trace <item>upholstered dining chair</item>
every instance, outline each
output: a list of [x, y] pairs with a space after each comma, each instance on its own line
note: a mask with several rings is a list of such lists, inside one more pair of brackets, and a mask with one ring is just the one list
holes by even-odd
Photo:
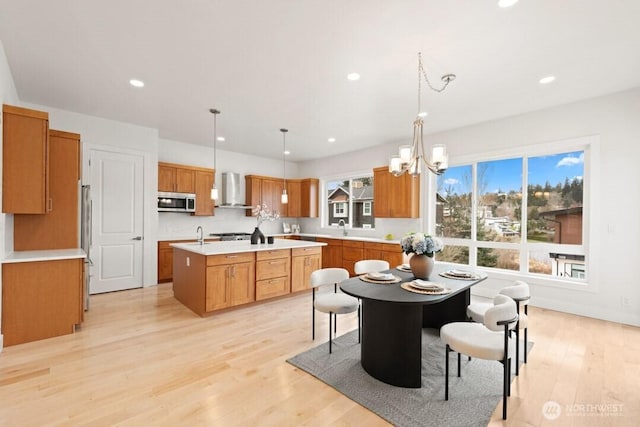
[[507, 398], [510, 394], [511, 362], [515, 346], [509, 332], [515, 327], [518, 319], [517, 309], [515, 301], [508, 296], [499, 294], [494, 299], [493, 306], [484, 313], [484, 324], [472, 322], [455, 322], [444, 325], [440, 331], [440, 336], [445, 345], [445, 400], [448, 400], [449, 374], [449, 353], [453, 351], [458, 353], [458, 376], [460, 376], [460, 354], [462, 353], [475, 358], [500, 361], [503, 365], [503, 419], [507, 419]]
[[[332, 326], [333, 321], [337, 322], [337, 314], [344, 314], [358, 311], [358, 342], [360, 342], [360, 303], [358, 299], [345, 294], [337, 292], [337, 285], [343, 281], [349, 279], [349, 273], [346, 269], [340, 268], [324, 268], [312, 272], [310, 278], [312, 289], [312, 338], [315, 339], [315, 310], [329, 314], [329, 352], [332, 353], [332, 329], [335, 330]], [[333, 292], [322, 292], [315, 293], [322, 287], [328, 287], [333, 285]]]
[[[516, 337], [516, 358], [515, 375], [519, 375], [520, 339], [520, 329], [524, 330], [524, 363], [527, 363], [528, 316], [528, 306], [530, 298], [530, 290], [529, 286], [526, 282], [517, 280], [513, 285], [501, 289], [498, 294], [506, 295], [510, 297], [515, 301], [519, 316], [517, 325], [514, 330]], [[488, 309], [492, 307], [492, 303], [474, 303], [467, 306], [467, 316], [475, 322], [484, 323], [484, 315]], [[524, 312], [520, 311], [522, 306]]]
[[357, 261], [354, 266], [354, 271], [356, 275], [359, 275], [368, 273], [384, 271], [389, 269], [389, 264], [387, 261], [381, 260], [367, 259], [369, 260], [365, 260]]

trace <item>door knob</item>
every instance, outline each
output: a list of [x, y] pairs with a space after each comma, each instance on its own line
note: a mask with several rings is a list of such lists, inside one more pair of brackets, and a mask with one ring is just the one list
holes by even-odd
[[135, 237], [131, 240], [135, 240], [139, 241], [143, 240], [143, 237], [141, 236], [137, 236]]

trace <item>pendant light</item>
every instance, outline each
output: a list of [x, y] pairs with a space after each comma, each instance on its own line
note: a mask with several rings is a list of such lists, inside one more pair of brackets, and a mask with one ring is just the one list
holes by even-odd
[[286, 154], [286, 143], [285, 138], [286, 134], [288, 131], [288, 129], [282, 128], [279, 130], [282, 132], [283, 138], [283, 176], [284, 182], [283, 191], [281, 197], [281, 203], [284, 204], [288, 204], [288, 199], [286, 179], [286, 163], [285, 158]]
[[212, 186], [211, 191], [211, 199], [215, 201], [219, 198], [218, 190], [215, 183], [215, 173], [217, 172], [216, 165], [216, 152], [217, 132], [216, 119], [218, 114], [220, 114], [220, 111], [213, 108], [209, 110], [214, 116], [214, 177]]

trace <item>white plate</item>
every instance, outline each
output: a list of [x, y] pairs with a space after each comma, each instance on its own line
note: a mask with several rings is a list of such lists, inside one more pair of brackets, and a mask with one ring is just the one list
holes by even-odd
[[410, 283], [411, 286], [416, 288], [431, 291], [440, 291], [444, 289], [442, 286], [436, 283], [422, 280], [418, 279], [416, 279], [411, 282]]
[[388, 281], [396, 279], [394, 275], [390, 273], [370, 272], [371, 273], [367, 273], [366, 277], [369, 279], [383, 281]]
[[452, 276], [464, 277], [466, 278], [473, 277], [474, 274], [473, 273], [469, 271], [459, 270], [450, 270], [445, 273]]

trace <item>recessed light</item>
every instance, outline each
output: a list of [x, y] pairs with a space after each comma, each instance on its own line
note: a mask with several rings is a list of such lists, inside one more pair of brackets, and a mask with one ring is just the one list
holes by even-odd
[[285, 150], [284, 153], [284, 155], [289, 155], [292, 153], [288, 150]]
[[418, 113], [418, 117], [419, 117], [423, 118], [427, 116], [429, 114], [425, 111]]
[[143, 81], [136, 79], [132, 79], [128, 82], [133, 86], [139, 88], [141, 88], [145, 85]]
[[544, 77], [539, 80], [539, 83], [542, 84], [546, 84], [550, 83], [554, 81], [556, 77], [551, 75]]
[[353, 81], [359, 80], [360, 79], [360, 75], [357, 73], [351, 73], [347, 75], [347, 79]]
[[332, 138], [328, 138], [328, 142], [332, 143], [336, 141], [336, 138], [330, 137]]
[[221, 136], [219, 136], [218, 138], [217, 136], [217, 141], [225, 141], [225, 138]]
[[498, 0], [498, 6], [502, 8], [505, 8], [510, 7], [517, 3], [519, 1], [517, 0]]

